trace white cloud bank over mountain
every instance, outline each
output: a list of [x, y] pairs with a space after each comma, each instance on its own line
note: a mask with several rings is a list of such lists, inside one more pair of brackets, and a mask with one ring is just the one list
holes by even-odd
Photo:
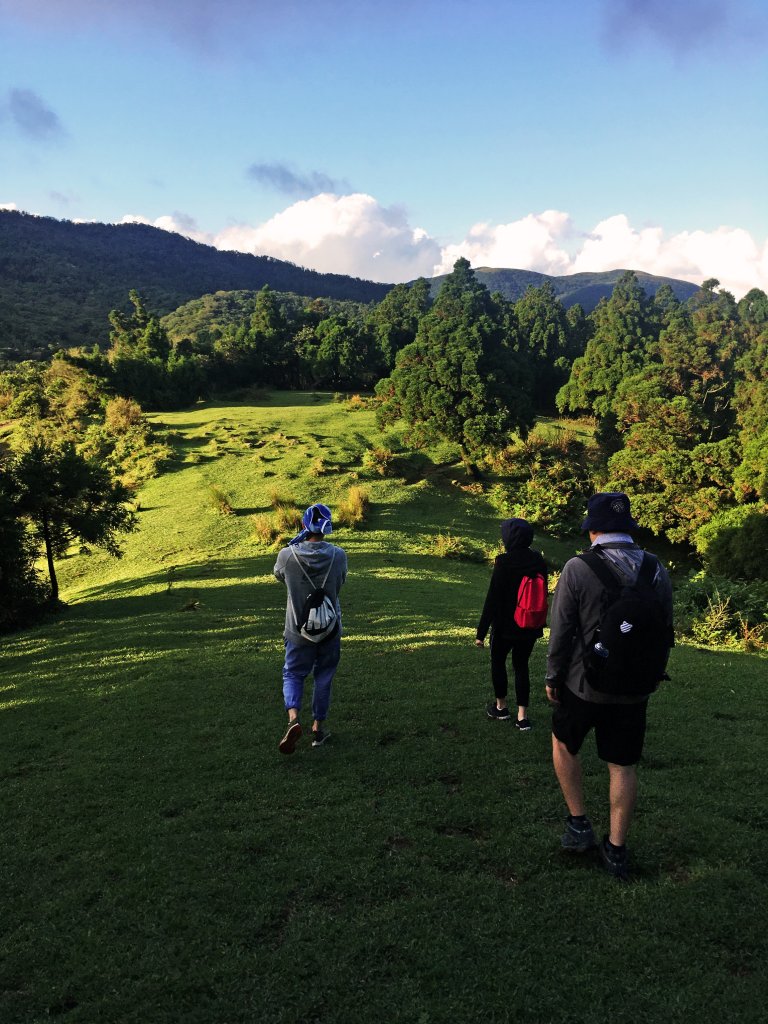
[[556, 275], [627, 268], [699, 283], [713, 277], [738, 298], [756, 286], [768, 292], [768, 239], [760, 245], [745, 229], [723, 226], [711, 231], [693, 230], [667, 236], [662, 227], [634, 228], [623, 213], [602, 220], [590, 232], [578, 231], [568, 213], [550, 210], [503, 224], [475, 224], [461, 242], [442, 245], [423, 229], [411, 227], [403, 207], [384, 207], [370, 195], [359, 193], [345, 195], [323, 193], [291, 205], [261, 225], [237, 224], [212, 235], [199, 230], [192, 218], [179, 212], [150, 221], [143, 217], [126, 217], [123, 221], [139, 221], [179, 233], [222, 249], [267, 255], [320, 271], [340, 273], [385, 282], [394, 282], [449, 272], [457, 258], [464, 255], [474, 267], [526, 269]]

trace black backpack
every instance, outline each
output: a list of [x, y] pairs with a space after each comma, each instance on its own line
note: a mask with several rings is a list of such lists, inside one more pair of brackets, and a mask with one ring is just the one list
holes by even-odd
[[318, 587], [308, 574], [293, 546], [291, 550], [305, 577], [309, 582], [313, 589], [305, 601], [300, 614], [296, 616], [297, 628], [304, 639], [317, 643], [331, 639], [338, 633], [340, 626], [334, 600], [324, 588], [334, 563], [337, 549], [334, 549], [332, 559], [321, 585]]
[[584, 661], [587, 681], [594, 690], [605, 694], [627, 696], [645, 696], [654, 692], [662, 679], [666, 678], [665, 670], [671, 644], [670, 629], [653, 582], [658, 568], [658, 560], [646, 551], [634, 584], [622, 583], [613, 569], [596, 551], [589, 551], [579, 556], [590, 568], [604, 586], [598, 629], [588, 644]]

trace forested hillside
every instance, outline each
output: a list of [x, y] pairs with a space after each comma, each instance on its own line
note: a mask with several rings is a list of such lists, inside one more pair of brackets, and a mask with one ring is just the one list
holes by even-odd
[[[379, 302], [393, 286], [335, 274], [324, 274], [269, 257], [221, 251], [164, 230], [142, 224], [79, 224], [12, 211], [0, 211], [0, 354], [13, 357], [43, 354], [52, 348], [106, 343], [107, 316], [112, 309], [129, 310], [127, 295], [135, 288], [158, 317], [169, 314], [184, 304], [215, 292], [256, 291], [267, 285], [274, 290], [314, 298], [361, 303]], [[565, 308], [578, 304], [589, 314], [602, 298], [610, 297], [622, 271], [554, 277], [529, 271], [481, 268], [475, 272], [480, 283], [512, 302], [522, 298], [527, 288], [549, 284]], [[690, 283], [638, 273], [638, 279], [650, 297], [666, 282], [680, 301], [688, 299], [698, 288]], [[434, 299], [445, 279], [445, 275], [430, 280], [430, 294]]]
[[259, 289], [266, 284], [275, 289], [307, 295], [368, 302], [383, 298], [390, 286], [334, 274], [323, 274], [268, 257], [221, 251], [164, 230], [140, 224], [109, 225], [94, 223], [78, 224], [11, 211], [0, 211], [0, 351], [40, 352], [50, 346], [86, 345], [105, 341], [108, 313], [114, 308], [126, 308], [129, 290], [138, 289], [158, 315], [168, 313], [187, 301], [218, 290]]
[[[41, 591], [35, 580], [35, 545], [44, 545], [55, 603], [54, 561], [75, 541], [116, 550], [116, 536], [134, 522], [124, 514], [126, 495], [164, 467], [169, 445], [148, 429], [142, 411], [180, 409], [221, 394], [258, 404], [265, 389], [372, 393], [351, 397], [349, 411], [374, 408], [382, 439], [363, 454], [365, 468], [386, 475], [439, 440], [451, 445], [474, 494], [486, 494], [501, 514], [523, 515], [553, 536], [571, 530], [592, 491], [626, 490], [642, 527], [678, 546], [683, 559], [695, 552], [712, 577], [695, 598], [713, 609], [712, 636], [761, 645], [766, 619], [765, 594], [754, 587], [768, 572], [768, 296], [755, 288], [739, 302], [710, 279], [684, 304], [666, 284], [650, 298], [632, 272], [622, 274], [610, 298], [586, 315], [578, 303], [565, 310], [550, 282], [528, 289], [516, 303], [490, 292], [461, 258], [433, 301], [427, 279], [394, 286], [379, 303], [326, 300], [271, 290], [216, 293], [194, 301], [164, 321], [132, 290], [130, 315], [117, 308], [109, 314], [109, 346], [72, 348], [46, 360], [9, 363], [0, 373], [0, 402], [7, 444], [0, 456], [0, 572], [6, 585], [8, 623], [17, 623], [24, 602], [37, 606]], [[535, 423], [558, 412], [586, 422], [587, 436], [561, 421], [554, 435], [535, 431]]]

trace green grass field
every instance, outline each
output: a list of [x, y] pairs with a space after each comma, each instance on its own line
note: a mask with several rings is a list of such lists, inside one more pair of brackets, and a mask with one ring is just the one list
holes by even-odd
[[[348, 412], [325, 396], [274, 395], [260, 407], [208, 405], [156, 418], [175, 430], [179, 461], [141, 491], [140, 531], [126, 539], [124, 559], [74, 554], [59, 565], [66, 612], [35, 629], [5, 639], [2, 651], [2, 791], [0, 1023], [35, 1024], [53, 1019], [88, 1024], [347, 1024], [358, 1020], [420, 1024], [467, 1022], [762, 1022], [768, 997], [765, 758], [768, 729], [768, 660], [753, 655], [675, 648], [670, 682], [652, 701], [638, 813], [630, 838], [635, 880], [618, 886], [589, 858], [570, 860], [557, 850], [565, 810], [550, 766], [548, 716], [543, 697], [544, 643], [532, 655], [534, 731], [526, 735], [486, 718], [488, 656], [472, 639], [491, 569], [429, 554], [435, 535], [450, 533], [489, 550], [497, 543], [498, 514], [460, 477], [447, 447], [401, 478], [361, 478], [361, 455], [376, 436], [370, 411]], [[276, 554], [254, 540], [252, 516], [268, 513], [277, 495], [302, 507], [316, 499], [333, 505], [353, 483], [366, 487], [372, 502], [365, 526], [333, 535], [349, 554], [350, 576], [342, 594], [346, 635], [330, 721], [332, 740], [316, 751], [305, 740], [290, 759], [276, 751], [284, 725], [280, 680], [284, 591], [270, 575]], [[607, 825], [606, 774], [589, 741], [583, 755], [590, 812], [600, 830]], [[550, 560], [560, 565], [577, 544], [537, 538]], [[226, 491], [234, 513], [222, 516], [210, 501], [210, 485]]]

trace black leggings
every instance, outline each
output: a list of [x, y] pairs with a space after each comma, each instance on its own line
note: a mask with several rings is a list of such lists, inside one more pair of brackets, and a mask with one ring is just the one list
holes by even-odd
[[492, 633], [490, 641], [491, 667], [491, 674], [495, 695], [499, 699], [506, 699], [508, 691], [508, 678], [506, 664], [507, 658], [511, 650], [515, 687], [516, 702], [518, 706], [528, 707], [530, 692], [530, 683], [528, 663], [537, 636], [533, 630], [521, 630], [514, 637], [502, 636]]

